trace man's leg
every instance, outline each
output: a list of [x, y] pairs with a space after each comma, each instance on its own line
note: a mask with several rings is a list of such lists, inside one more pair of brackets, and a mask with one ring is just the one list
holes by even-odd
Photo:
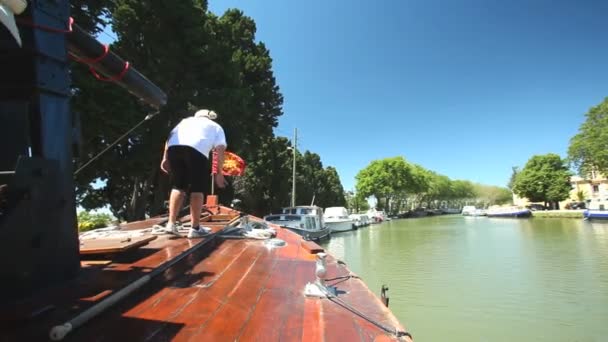
[[185, 196], [184, 192], [176, 189], [172, 189], [171, 192], [169, 202], [169, 216], [167, 224], [167, 230], [173, 230], [173, 227], [175, 227], [175, 223], [180, 210], [182, 207], [183, 201]]
[[191, 149], [190, 154], [191, 176], [190, 180], [191, 184], [190, 203], [191, 208], [190, 209], [192, 228], [187, 236], [190, 238], [201, 237], [209, 233], [209, 229], [207, 229], [200, 227], [200, 218], [204, 201], [204, 194], [208, 192], [208, 185], [210, 172], [208, 162], [206, 157], [195, 149]]
[[193, 228], [199, 227], [200, 223], [200, 218], [204, 201], [204, 197], [203, 193], [198, 192], [196, 193], [191, 193], [190, 198], [190, 207], [191, 223]]
[[177, 233], [176, 220], [181, 210], [188, 185], [188, 181], [187, 166], [184, 160], [186, 158], [183, 146], [172, 146], [168, 148], [168, 156], [170, 167], [170, 177], [172, 188], [169, 199], [169, 217], [165, 229], [166, 232], [173, 233]]
[[202, 192], [190, 193], [190, 207], [191, 221], [192, 227], [188, 234], [188, 238], [192, 238], [203, 237], [212, 231], [208, 228], [202, 227], [200, 225], [200, 218], [202, 210], [204, 197]]

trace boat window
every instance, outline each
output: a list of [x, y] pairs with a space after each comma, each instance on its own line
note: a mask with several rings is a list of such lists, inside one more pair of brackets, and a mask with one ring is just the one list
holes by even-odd
[[268, 216], [264, 219], [267, 221], [296, 221], [300, 220], [300, 217], [296, 215], [275, 215], [271, 216]]
[[306, 217], [305, 224], [306, 229], [310, 230], [314, 229], [314, 218], [312, 217]]
[[300, 209], [301, 214], [311, 214], [311, 209], [303, 208]]

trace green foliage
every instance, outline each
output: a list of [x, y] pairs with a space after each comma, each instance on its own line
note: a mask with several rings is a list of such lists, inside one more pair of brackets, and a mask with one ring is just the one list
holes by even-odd
[[470, 181], [462, 180], [453, 180], [452, 183], [452, 199], [471, 199], [477, 196], [474, 186]]
[[[356, 177], [357, 182], [356, 187], [357, 193], [364, 197], [374, 196], [378, 201], [378, 208], [387, 208], [391, 199], [417, 186], [420, 179], [414, 179], [413, 173], [411, 165], [406, 162], [404, 158], [400, 157], [387, 158], [380, 160], [374, 160], [365, 168], [359, 171]], [[384, 205], [379, 199], [385, 199]]]
[[351, 212], [356, 213], [367, 211], [370, 207], [368, 202], [366, 198], [360, 194], [356, 193], [348, 192], [346, 195], [346, 204], [347, 208], [351, 210]]
[[513, 166], [515, 167], [512, 167], [512, 172], [511, 176], [507, 185], [507, 188], [511, 190], [512, 191], [518, 172], [519, 174], [519, 169], [517, 166]]
[[[373, 161], [357, 174], [357, 195], [363, 198], [374, 196], [378, 201], [378, 207], [396, 213], [401, 211], [423, 206], [428, 208], [451, 207], [458, 207], [471, 202], [484, 206], [511, 202], [512, 198], [511, 192], [506, 188], [473, 184], [469, 181], [463, 180], [452, 180], [448, 177], [426, 169], [420, 165], [408, 163], [402, 156]], [[356, 199], [350, 199], [353, 203]]]
[[513, 198], [512, 193], [509, 189], [503, 187], [483, 185], [481, 184], [474, 184], [473, 187], [475, 195], [476, 203], [483, 207], [485, 207], [496, 204], [500, 205], [503, 204], [512, 203]]
[[314, 197], [314, 204], [320, 207], [345, 206], [346, 202], [344, 191], [335, 168], [331, 167], [324, 168], [319, 155], [306, 150], [304, 154], [297, 156], [297, 163], [296, 192], [296, 204], [303, 205], [311, 204]]
[[580, 190], [576, 192], [576, 194], [578, 201], [582, 202], [583, 201], [586, 199], [586, 195], [585, 191], [581, 190]]
[[82, 232], [98, 228], [106, 227], [112, 223], [113, 219], [111, 215], [104, 213], [91, 213], [86, 211], [82, 211], [77, 214], [78, 222], [78, 231]]
[[[293, 156], [289, 141], [282, 137], [268, 139], [262, 146], [251, 160], [247, 167], [245, 176], [235, 179], [235, 196], [242, 201], [242, 209], [261, 216], [277, 211], [281, 208], [289, 205], [291, 199], [292, 177], [292, 166]], [[298, 152], [297, 159], [296, 194], [296, 205], [309, 205], [315, 197], [315, 204], [321, 207], [338, 206], [345, 206], [346, 202], [343, 188], [335, 168], [331, 167], [323, 168], [320, 156], [306, 150], [303, 155]]]
[[[109, 204], [113, 214], [122, 219], [134, 220], [161, 213], [168, 193], [168, 178], [160, 173], [159, 166], [163, 145], [170, 129], [195, 108], [210, 108], [219, 113], [218, 121], [225, 129], [230, 150], [238, 154], [248, 162], [256, 160], [263, 147], [273, 136], [272, 130], [282, 112], [282, 97], [272, 72], [272, 60], [264, 44], [255, 41], [255, 22], [238, 10], [230, 10], [220, 17], [208, 12], [206, 0], [188, 0], [173, 2], [133, 0], [115, 0], [96, 3], [91, 14], [86, 13], [87, 4], [81, 1], [73, 3], [73, 10], [92, 32], [96, 25], [109, 21], [118, 38], [112, 45], [112, 50], [129, 60], [132, 65], [158, 85], [167, 93], [169, 101], [158, 116], [141, 127], [77, 176], [77, 199], [83, 207], [90, 209]], [[105, 148], [123, 133], [145, 117], [151, 110], [114, 83], [97, 82], [82, 65], [74, 65], [72, 75], [74, 83], [72, 106], [75, 112], [80, 113], [84, 140], [80, 162], [84, 162]], [[106, 185], [96, 189], [91, 185], [98, 180]], [[253, 206], [261, 209], [265, 204], [258, 203]], [[231, 201], [226, 195], [223, 201]], [[271, 172], [279, 169], [267, 169]]]
[[525, 166], [517, 176], [512, 190], [521, 197], [527, 198], [532, 202], [548, 202], [553, 203], [561, 201], [568, 198], [571, 188], [569, 181], [571, 174], [566, 165], [565, 161], [561, 159], [558, 155], [552, 153], [544, 155], [536, 155], [529, 159]]
[[280, 137], [267, 139], [254, 157], [248, 163], [244, 177], [236, 177], [234, 182], [235, 194], [242, 202], [242, 209], [258, 215], [263, 215], [275, 212], [282, 207], [287, 206], [290, 200], [291, 182], [292, 169], [291, 166], [291, 153], [288, 149], [289, 143], [287, 139]]
[[604, 174], [608, 174], [608, 97], [602, 103], [590, 109], [586, 115], [586, 119], [579, 129], [579, 133], [571, 139], [568, 154], [570, 160], [579, 171], [580, 174], [585, 175], [592, 171], [598, 171]]

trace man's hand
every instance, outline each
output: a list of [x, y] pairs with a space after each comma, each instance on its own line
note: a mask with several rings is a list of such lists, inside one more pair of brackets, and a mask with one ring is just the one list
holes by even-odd
[[216, 173], [215, 179], [216, 185], [220, 188], [224, 188], [227, 184], [226, 179], [225, 181], [224, 176], [220, 171], [217, 175]]
[[163, 159], [161, 162], [161, 163], [160, 167], [163, 172], [167, 174], [170, 172], [170, 165], [168, 159]]

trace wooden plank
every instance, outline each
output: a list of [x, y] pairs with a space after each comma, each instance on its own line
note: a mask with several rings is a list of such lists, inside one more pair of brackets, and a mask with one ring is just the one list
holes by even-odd
[[310, 272], [308, 271], [314, 267], [309, 262], [297, 262], [294, 267], [295, 273], [293, 280], [293, 286], [291, 291], [294, 295], [289, 312], [283, 325], [280, 337], [280, 341], [303, 341], [303, 336], [304, 322], [309, 319], [305, 315], [305, 298], [302, 294], [305, 285], [309, 280]]
[[81, 241], [80, 248], [80, 255], [99, 254], [106, 254], [119, 253], [148, 244], [151, 241], [157, 238], [155, 235], [146, 235], [144, 236], [125, 238], [109, 238], [85, 240]]
[[[268, 281], [274, 265], [274, 251], [266, 249], [259, 241], [250, 242], [255, 245], [249, 248], [260, 251], [256, 258], [252, 260], [243, 255], [237, 262], [251, 265], [243, 272], [241, 276], [226, 295], [223, 303], [201, 331], [201, 338], [213, 340], [233, 340], [238, 339], [242, 332], [244, 327], [249, 321], [253, 310], [256, 306], [265, 289], [265, 285]], [[221, 283], [216, 283], [217, 289], [225, 288]], [[221, 301], [223, 297], [215, 297]]]
[[[198, 286], [213, 281], [215, 277], [225, 269], [231, 263], [235, 262], [242, 251], [242, 243], [235, 245], [221, 253], [214, 251], [211, 255], [204, 259], [182, 275], [171, 282], [173, 284], [178, 284], [183, 287], [188, 286], [193, 288], [199, 290]], [[162, 302], [164, 293], [160, 291], [150, 297], [130, 309], [125, 315], [136, 317], [146, 314], [146, 311], [151, 309]], [[198, 297], [193, 299], [196, 305]], [[165, 319], [166, 317], [159, 317], [155, 319]], [[170, 286], [164, 289], [171, 289]]]
[[246, 326], [241, 335], [240, 340], [247, 341], [257, 340], [258, 341], [279, 341], [282, 330], [287, 317], [292, 311], [297, 309], [294, 304], [295, 298], [292, 292], [285, 289], [274, 288], [276, 289], [268, 289], [263, 293], [252, 314]]
[[81, 267], [101, 266], [106, 266], [112, 263], [112, 261], [110, 260], [81, 260]]
[[308, 251], [308, 253], [313, 254], [324, 252], [324, 249], [313, 241], [308, 241], [302, 240], [301, 242], [301, 246], [302, 246], [304, 250]]
[[104, 290], [97, 294], [89, 297], [86, 297], [79, 299], [83, 301], [96, 302], [108, 296], [114, 292], [111, 290]]

